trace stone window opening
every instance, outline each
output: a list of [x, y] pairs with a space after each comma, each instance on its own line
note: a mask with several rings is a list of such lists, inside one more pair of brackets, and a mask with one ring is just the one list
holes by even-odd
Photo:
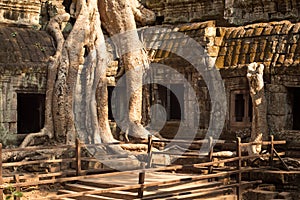
[[38, 132], [42, 129], [44, 125], [45, 115], [45, 95], [43, 94], [34, 94], [22, 93], [18, 93], [17, 96], [17, 130], [18, 134], [22, 134]]
[[[107, 100], [108, 106], [108, 117], [109, 121], [114, 122], [117, 120], [122, 121], [126, 118], [125, 114], [127, 110], [126, 109], [127, 101], [126, 103], [127, 96], [126, 91], [127, 93], [126, 87], [120, 86], [117, 87], [113, 86], [107, 86], [107, 94], [108, 102]], [[113, 113], [113, 109], [114, 111], [116, 113]], [[115, 92], [113, 91], [116, 90]]]
[[[168, 121], [181, 120], [184, 118], [184, 85], [182, 84], [170, 84], [168, 89], [166, 86], [158, 85], [159, 100], [160, 100], [161, 105], [165, 107], [167, 115], [167, 119]], [[176, 92], [178, 96], [175, 95]]]
[[231, 126], [240, 127], [249, 127], [251, 126], [252, 116], [252, 101], [248, 90], [234, 90], [236, 91], [231, 91], [230, 100], [230, 121]]
[[291, 102], [292, 110], [293, 127], [291, 128], [294, 130], [300, 130], [300, 97], [300, 87], [293, 87], [288, 89]]
[[113, 91], [115, 87], [113, 86], [109, 86], [107, 87], [108, 93], [108, 119], [112, 121], [115, 121], [112, 111], [112, 105], [113, 107], [112, 103], [112, 99]]

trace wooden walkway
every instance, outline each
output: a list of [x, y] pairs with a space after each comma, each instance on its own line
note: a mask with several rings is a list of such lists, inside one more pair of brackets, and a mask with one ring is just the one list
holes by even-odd
[[[103, 199], [145, 199], [200, 199], [212, 197], [225, 199], [224, 194], [228, 200], [233, 200], [237, 198], [234, 194], [234, 188], [228, 187], [221, 182], [213, 181], [215, 182], [209, 182], [206, 180], [186, 181], [196, 176], [188, 174], [178, 174], [162, 172], [153, 172], [146, 174], [144, 185], [152, 185], [144, 189], [143, 193], [143, 197], [139, 197], [140, 193], [140, 189], [116, 190], [112, 190], [115, 188], [135, 186], [139, 181], [139, 174], [135, 173], [120, 175], [113, 175], [108, 177], [85, 179], [72, 184], [66, 184], [64, 190], [60, 190], [55, 198], [66, 199], [98, 200]], [[99, 191], [111, 188], [111, 192], [96, 194], [86, 194], [80, 197], [63, 197], [64, 194], [76, 194], [79, 192]], [[161, 184], [163, 179], [166, 184]]]
[[[106, 169], [85, 169], [82, 166], [83, 162], [98, 162], [102, 160], [98, 158], [84, 157], [83, 149], [89, 146], [95, 147], [115, 144], [97, 144], [89, 145], [81, 144], [78, 139], [75, 145], [67, 145], [55, 147], [34, 147], [11, 149], [2, 149], [0, 143], [0, 155], [4, 152], [11, 152], [26, 151], [31, 152], [52, 149], [64, 149], [75, 152], [75, 157], [67, 158], [53, 158], [49, 159], [2, 163], [2, 157], [0, 157], [0, 200], [3, 200], [3, 191], [8, 185], [14, 188], [18, 191], [25, 187], [47, 184], [60, 183], [64, 184], [65, 188], [56, 195], [43, 198], [44, 199], [83, 199], [81, 200], [98, 199], [200, 199], [212, 197], [220, 199], [241, 199], [241, 194], [245, 186], [260, 183], [260, 181], [246, 182], [242, 180], [242, 174], [260, 169], [251, 168], [242, 166], [242, 162], [252, 159], [264, 157], [269, 159], [270, 166], [273, 166], [273, 160], [276, 156], [284, 163], [279, 156], [282, 155], [275, 150], [274, 145], [280, 144], [285, 144], [285, 141], [274, 141], [272, 136], [269, 141], [264, 141], [260, 143], [241, 143], [241, 139], [237, 138], [236, 142], [231, 144], [236, 148], [234, 154], [229, 157], [214, 156], [214, 151], [213, 143], [219, 143], [223, 145], [223, 141], [213, 140], [211, 137], [209, 140], [183, 141], [153, 140], [150, 136], [146, 143], [148, 147], [145, 160], [142, 168], [125, 171], [105, 173]], [[193, 163], [185, 163], [167, 166], [163, 166], [153, 163], [153, 154], [165, 154], [168, 156], [177, 156], [182, 159], [187, 159], [199, 157], [199, 150], [193, 150], [188, 152], [183, 155], [169, 152], [152, 151], [152, 147], [155, 142], [160, 143], [175, 142], [179, 144], [188, 143], [192, 143], [200, 148], [203, 145], [209, 145], [209, 152], [205, 157], [206, 161]], [[62, 170], [49, 173], [27, 174], [3, 173], [3, 168], [21, 167], [27, 165], [47, 165], [51, 168], [51, 163], [61, 167], [66, 165], [75, 166], [72, 170]], [[269, 148], [269, 154], [263, 155], [252, 155], [250, 156], [242, 155], [242, 148], [256, 144], [260, 144]], [[192, 174], [172, 173], [171, 172], [178, 172], [184, 169], [200, 172]], [[106, 158], [116, 162], [116, 155], [105, 155]], [[221, 181], [224, 178], [230, 178], [230, 183], [225, 183]], [[224, 168], [217, 167], [219, 164], [228, 166]], [[201, 174], [201, 169], [207, 172]], [[218, 158], [218, 161], [213, 160], [214, 157]], [[35, 179], [32, 181], [27, 181], [31, 179]]]

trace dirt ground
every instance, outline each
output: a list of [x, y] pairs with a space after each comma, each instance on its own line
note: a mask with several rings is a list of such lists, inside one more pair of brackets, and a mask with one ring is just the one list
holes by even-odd
[[[49, 185], [44, 185], [37, 187], [25, 188], [27, 189], [22, 190], [23, 197], [22, 195], [21, 200], [34, 200], [34, 199], [38, 200], [48, 196], [51, 196], [56, 195], [58, 190], [64, 188], [59, 184], [53, 184]], [[12, 197], [11, 200], [13, 199]]]

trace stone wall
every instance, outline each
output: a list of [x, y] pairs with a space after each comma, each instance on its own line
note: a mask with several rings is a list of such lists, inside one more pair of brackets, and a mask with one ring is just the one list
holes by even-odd
[[210, 20], [215, 20], [224, 25], [240, 25], [249, 24], [255, 22], [265, 22], [288, 19], [294, 21], [294, 22], [299, 21], [300, 13], [300, 3], [296, 0], [255, 0], [251, 1], [239, 0], [146, 0], [146, 5], [157, 13], [157, 15], [164, 19], [159, 19], [166, 23], [175, 23], [190, 22]]
[[279, 66], [285, 66], [285, 67], [298, 65], [300, 62], [300, 49], [299, 42], [300, 32], [299, 34], [300, 27], [300, 23], [293, 24], [289, 21], [279, 21], [281, 22], [261, 23], [254, 24], [232, 28], [220, 28], [223, 36], [223, 41], [220, 46], [220, 50], [218, 54], [218, 58], [215, 65], [219, 68], [237, 67], [241, 67], [251, 63], [252, 62], [259, 62], [264, 64], [269, 69], [270, 66], [274, 67]]
[[299, 21], [300, 13], [300, 2], [297, 0], [254, 0], [250, 1], [238, 0], [225, 0], [225, 9], [224, 18], [231, 24], [241, 25], [256, 22], [266, 22], [280, 20], [288, 19], [294, 21]]
[[[247, 66], [253, 62], [263, 63], [265, 66], [265, 73], [264, 77], [266, 86], [266, 95], [268, 103], [268, 120], [270, 131], [274, 133], [283, 130], [293, 129], [293, 109], [290, 88], [300, 87], [300, 32], [300, 23], [292, 23], [289, 21], [285, 21], [265, 23], [259, 23], [237, 27], [217, 27], [214, 21], [188, 24], [173, 26], [162, 26], [170, 31], [156, 31], [157, 36], [154, 33], [152, 43], [159, 38], [162, 40], [161, 47], [168, 47], [171, 52], [177, 49], [182, 49], [182, 51], [189, 51], [192, 47], [184, 49], [185, 41], [183, 37], [188, 36], [196, 40], [203, 48], [206, 53], [211, 57], [211, 61], [216, 61], [215, 65], [219, 69], [225, 84], [228, 107], [228, 111], [224, 132], [236, 131], [232, 134], [232, 139], [237, 135], [245, 137], [250, 134], [251, 122], [236, 126], [231, 123], [232, 101], [231, 96], [232, 92], [241, 91], [250, 92], [246, 75]], [[209, 119], [211, 106], [209, 94], [206, 84], [199, 73], [192, 69], [192, 66], [183, 59], [167, 51], [150, 49], [149, 54], [153, 59], [153, 62], [157, 62], [162, 63], [175, 69], [186, 77], [194, 88], [199, 98], [200, 115], [200, 129], [207, 129], [209, 125]], [[185, 36], [179, 38], [172, 36], [172, 31], [184, 33]], [[190, 110], [194, 109], [190, 106]]]
[[40, 0], [30, 0], [26, 1], [10, 0], [0, 0], [0, 22], [3, 22], [9, 24], [30, 25], [37, 25], [39, 24], [39, 20], [41, 4]]
[[0, 125], [2, 133], [17, 133], [17, 93], [28, 94], [45, 94], [47, 78], [47, 68], [49, 56], [53, 55], [55, 52], [52, 39], [48, 34], [42, 31], [36, 31], [31, 29], [4, 27], [0, 27], [0, 45], [1, 43], [0, 53]]
[[216, 66], [221, 69], [222, 77], [224, 78], [229, 97], [231, 91], [237, 89], [248, 89], [248, 84], [245, 76], [247, 65], [253, 62], [261, 63], [265, 65], [265, 73], [264, 77], [266, 86], [266, 93], [268, 104], [268, 121], [270, 132], [277, 132], [283, 130], [289, 130], [293, 128], [293, 108], [289, 88], [299, 87], [300, 85], [300, 23], [292, 23], [289, 21], [279, 21], [281, 22], [261, 23], [253, 24], [245, 26], [225, 28], [220, 28], [222, 39], [221, 45], [215, 44], [220, 48], [216, 62]]
[[182, 23], [199, 21], [210, 20], [220, 19], [223, 17], [224, 9], [224, 4], [223, 0], [193, 0], [150, 0], [146, 1], [147, 8], [148, 7], [156, 12], [157, 16], [164, 16], [164, 23]]

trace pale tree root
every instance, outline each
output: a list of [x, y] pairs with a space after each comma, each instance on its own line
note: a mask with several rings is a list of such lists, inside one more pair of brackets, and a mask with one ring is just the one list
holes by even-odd
[[34, 138], [39, 137], [48, 136], [50, 140], [52, 136], [52, 134], [48, 131], [46, 131], [48, 130], [44, 128], [39, 132], [35, 133], [31, 133], [27, 135], [19, 147], [22, 148], [26, 147], [27, 146], [32, 142]]

